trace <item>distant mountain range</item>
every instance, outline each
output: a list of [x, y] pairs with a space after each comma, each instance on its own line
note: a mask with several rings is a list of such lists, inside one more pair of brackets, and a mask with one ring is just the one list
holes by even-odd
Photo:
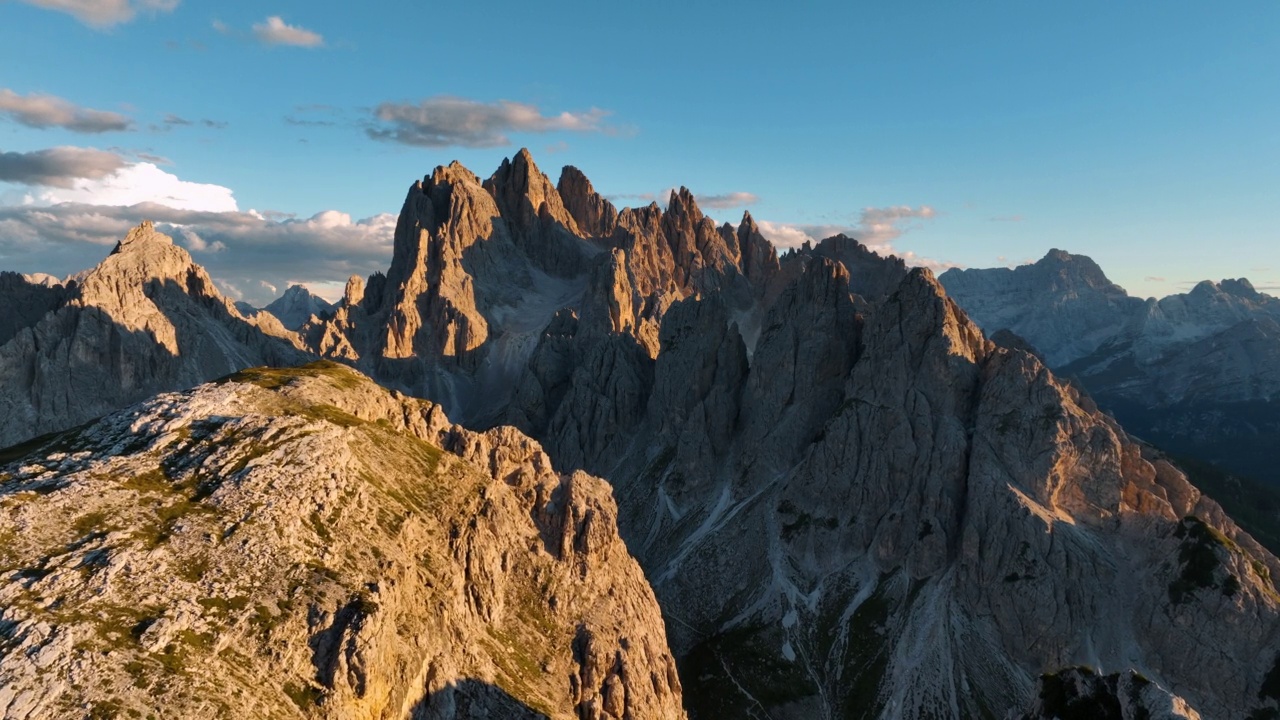
[[[22, 651], [0, 651], [0, 676], [24, 698], [47, 695], [35, 656], [126, 687], [116, 668], [138, 668], [145, 686], [171, 682], [189, 668], [254, 668], [259, 705], [319, 718], [366, 710], [370, 716], [616, 718], [1050, 718], [1069, 708], [1120, 708], [1106, 717], [1261, 718], [1280, 713], [1280, 561], [1197, 487], [1167, 452], [1128, 435], [1090, 379], [1116, 373], [1120, 390], [1142, 382], [1161, 404], [1205, 398], [1196, 380], [1178, 386], [1167, 351], [1214, 339], [1273, 302], [1238, 283], [1207, 287], [1165, 306], [1130, 299], [1087, 260], [1057, 252], [1027, 271], [946, 273], [940, 280], [841, 236], [779, 255], [750, 217], [717, 226], [683, 187], [663, 206], [617, 209], [571, 166], [554, 185], [523, 150], [484, 180], [455, 162], [412, 184], [402, 205], [389, 271], [350, 280], [341, 301], [291, 332], [261, 313], [247, 319], [215, 291], [187, 256], [144, 225], [94, 272], [111, 292], [7, 280], [27, 306], [0, 355], [16, 410], [0, 417], [0, 432], [15, 440], [70, 427], [136, 401], [142, 405], [0, 454], [0, 536], [25, 538], [0, 558], [8, 581], [0, 627]], [[209, 575], [164, 587], [120, 642], [93, 619], [111, 582], [153, 583], [152, 558], [186, 568], [206, 556]], [[171, 371], [140, 384], [131, 362], [88, 371], [87, 350], [124, 341], [139, 343], [125, 355]], [[286, 622], [260, 639], [245, 632], [258, 601]], [[179, 716], [194, 716], [221, 694], [164, 698]], [[457, 473], [423, 472], [415, 485], [409, 466], [447, 451]], [[74, 353], [51, 352], [89, 320], [102, 329]], [[95, 685], [56, 686], [62, 702], [100, 702]], [[262, 587], [245, 587], [242, 570], [280, 555]], [[167, 521], [159, 550], [137, 545], [153, 516]], [[232, 374], [232, 365], [296, 365], [320, 357], [339, 362]], [[146, 692], [128, 691], [128, 708], [163, 713]], [[1088, 360], [1081, 387], [1051, 370]], [[1202, 370], [1229, 383], [1248, 373], [1243, 365]], [[78, 378], [129, 390], [95, 398]], [[630, 554], [649, 586], [634, 585]], [[221, 377], [188, 393], [154, 396]]]
[[1258, 292], [1246, 279], [1201, 282], [1187, 293], [1146, 300], [1131, 297], [1107, 279], [1101, 268], [1089, 258], [1054, 250], [1038, 262], [1013, 269], [949, 270], [939, 278], [948, 292], [986, 332], [1012, 331], [1040, 352], [1059, 375], [1078, 379], [1103, 408], [1115, 414], [1127, 430], [1159, 446], [1280, 486], [1276, 449], [1280, 440], [1280, 299]]

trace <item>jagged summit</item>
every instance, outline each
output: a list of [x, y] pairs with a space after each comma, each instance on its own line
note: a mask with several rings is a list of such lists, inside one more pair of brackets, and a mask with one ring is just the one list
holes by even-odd
[[557, 189], [566, 208], [573, 217], [581, 231], [591, 237], [606, 238], [611, 237], [617, 226], [618, 211], [611, 202], [596, 192], [586, 175], [574, 166], [564, 166], [557, 184]]
[[137, 227], [130, 230], [124, 239], [118, 243], [112, 252], [114, 254], [136, 249], [148, 244], [173, 245], [172, 238], [155, 230], [154, 223], [148, 220], [144, 220]]

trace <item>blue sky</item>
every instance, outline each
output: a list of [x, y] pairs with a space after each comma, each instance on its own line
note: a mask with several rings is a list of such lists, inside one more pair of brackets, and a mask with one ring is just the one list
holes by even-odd
[[[261, 303], [288, 282], [305, 281], [332, 294], [347, 274], [384, 268], [389, 258], [389, 221], [413, 180], [456, 158], [483, 177], [523, 145], [554, 180], [562, 164], [575, 164], [620, 205], [642, 203], [679, 184], [708, 199], [709, 215], [736, 222], [747, 208], [781, 244], [842, 229], [925, 264], [982, 267], [1036, 260], [1053, 246], [1093, 256], [1116, 282], [1138, 295], [1165, 295], [1199, 279], [1248, 276], [1260, 287], [1280, 286], [1280, 6], [1273, 2], [1207, 3], [997, 2], [799, 3], [416, 3], [194, 2], [190, 0], [0, 0], [0, 154], [0, 178], [0, 268], [65, 274], [93, 263], [133, 211], [87, 209], [85, 204], [151, 202], [226, 213], [224, 218], [168, 216], [188, 230], [178, 238], [232, 291]], [[33, 206], [77, 201], [75, 211], [32, 212]], [[43, 154], [51, 148], [92, 148], [106, 155]], [[169, 192], [177, 181], [214, 186]], [[92, 177], [51, 177], [49, 168]]]

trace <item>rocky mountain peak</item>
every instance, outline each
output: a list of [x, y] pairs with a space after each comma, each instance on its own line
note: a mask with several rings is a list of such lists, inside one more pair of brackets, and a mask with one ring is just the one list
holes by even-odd
[[545, 174], [540, 171], [527, 148], [522, 148], [513, 158], [504, 160], [492, 176], [484, 182], [484, 188], [494, 197], [503, 216], [515, 234], [526, 235], [537, 232], [540, 216], [544, 213], [553, 221], [575, 235], [579, 234], [577, 223], [566, 208], [558, 191]]
[[776, 249], [761, 233], [749, 211], [745, 211], [736, 232], [736, 242], [741, 261], [742, 274], [746, 277], [751, 286], [756, 297], [763, 298], [780, 271], [780, 262]]
[[171, 237], [157, 231], [151, 221], [145, 221], [129, 233], [102, 262], [81, 277], [79, 285], [79, 301], [88, 304], [104, 304], [119, 307], [132, 305], [151, 289], [150, 283], [171, 284], [190, 294], [207, 298], [230, 307], [230, 303], [217, 291], [207, 273], [195, 263], [187, 251], [174, 243]]
[[1119, 288], [1107, 278], [1101, 267], [1090, 257], [1083, 255], [1075, 255], [1059, 249], [1051, 249], [1035, 266], [1044, 270], [1061, 283], [1072, 284], [1082, 283], [1090, 287], [1110, 290]]
[[316, 295], [304, 286], [295, 284], [289, 287], [282, 296], [266, 306], [264, 310], [277, 317], [286, 328], [297, 331], [313, 317], [332, 312], [334, 306], [324, 299]]
[[570, 165], [563, 168], [556, 188], [566, 208], [573, 217], [579, 228], [586, 235], [597, 238], [609, 238], [617, 226], [618, 211], [611, 202], [596, 192], [586, 175], [576, 167]]
[[810, 251], [814, 256], [831, 258], [843, 264], [849, 271], [850, 287], [854, 292], [869, 300], [879, 299], [894, 291], [908, 271], [905, 262], [896, 256], [886, 255], [882, 256], [855, 239], [842, 234], [823, 239]]
[[[307, 356], [298, 337], [284, 329], [274, 317], [260, 312], [247, 319], [217, 290], [211, 277], [179, 246], [148, 222], [132, 230], [104, 260], [69, 287], [27, 298], [23, 303], [41, 302], [31, 313], [14, 313], [23, 323], [0, 342], [0, 446], [71, 427], [163, 391], [183, 389], [251, 365], [305, 362]], [[7, 294], [0, 282], [0, 304], [19, 298]]]
[[696, 224], [702, 220], [703, 215], [697, 203], [694, 194], [686, 187], [682, 186], [677, 190], [672, 192], [669, 197], [666, 214], [674, 218], [687, 219], [688, 224]]
[[1224, 279], [1218, 284], [1224, 292], [1242, 297], [1254, 301], [1261, 300], [1264, 296], [1252, 284], [1247, 278], [1240, 278], [1236, 279]]
[[144, 246], [151, 244], [169, 245], [173, 244], [172, 238], [155, 230], [154, 223], [149, 220], [144, 220], [140, 225], [130, 230], [124, 239], [117, 244], [112, 254], [137, 250]]

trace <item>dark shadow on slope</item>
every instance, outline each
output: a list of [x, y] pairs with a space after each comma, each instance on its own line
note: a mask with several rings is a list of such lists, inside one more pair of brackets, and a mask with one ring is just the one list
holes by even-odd
[[46, 314], [33, 326], [20, 332], [0, 349], [0, 365], [7, 371], [0, 378], [0, 392], [10, 398], [9, 414], [0, 414], [0, 445], [16, 444], [44, 434], [63, 431], [164, 392], [184, 390], [253, 365], [288, 366], [306, 362], [314, 357], [230, 314], [221, 303], [191, 295], [178, 283], [154, 280], [143, 290], [174, 327], [180, 353], [174, 353], [150, 330], [128, 329], [99, 307], [62, 307]]
[[548, 720], [548, 714], [532, 708], [496, 685], [475, 679], [467, 679], [449, 685], [438, 691], [429, 693], [412, 707], [409, 716], [412, 720], [468, 720], [472, 718], [490, 718], [508, 720]]
[[36, 325], [45, 315], [61, 306], [69, 295], [72, 289], [60, 285], [53, 287], [27, 281], [24, 276], [17, 273], [5, 271], [0, 273], [0, 308], [4, 308], [0, 315], [0, 346], [8, 342], [22, 329]]
[[1280, 488], [1248, 477], [1227, 472], [1215, 465], [1188, 456], [1170, 455], [1168, 459], [1185, 472], [1193, 485], [1221, 505], [1223, 509], [1237, 524], [1271, 552], [1280, 557]]

